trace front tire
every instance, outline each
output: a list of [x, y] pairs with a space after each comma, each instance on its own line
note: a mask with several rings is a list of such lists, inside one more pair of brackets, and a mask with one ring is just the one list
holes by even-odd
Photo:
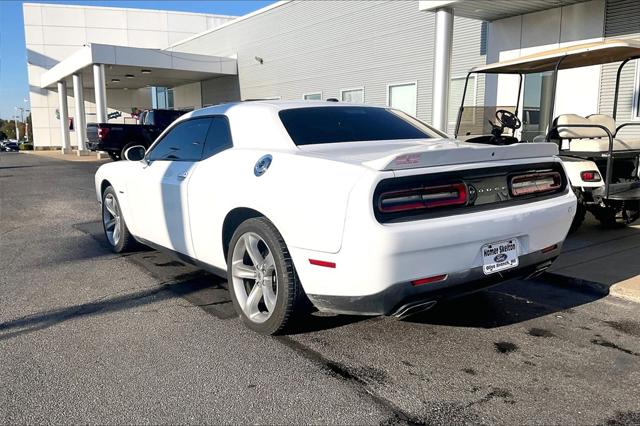
[[117, 198], [116, 191], [110, 186], [105, 189], [102, 198], [102, 218], [104, 233], [107, 241], [114, 252], [119, 253], [127, 251], [131, 249], [135, 246], [135, 241], [128, 229], [120, 208], [119, 202]]
[[293, 317], [301, 311], [305, 295], [295, 271], [294, 265], [283, 238], [273, 224], [265, 218], [253, 218], [245, 221], [237, 229], [232, 237], [227, 256], [229, 290], [235, 310], [247, 327], [261, 334], [269, 335], [281, 333], [287, 329]]

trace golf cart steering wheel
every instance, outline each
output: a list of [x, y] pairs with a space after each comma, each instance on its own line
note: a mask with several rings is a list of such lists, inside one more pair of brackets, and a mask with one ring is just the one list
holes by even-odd
[[504, 128], [508, 128], [514, 130], [514, 131], [520, 128], [522, 124], [520, 119], [511, 111], [501, 109], [496, 111], [495, 116], [498, 121]]

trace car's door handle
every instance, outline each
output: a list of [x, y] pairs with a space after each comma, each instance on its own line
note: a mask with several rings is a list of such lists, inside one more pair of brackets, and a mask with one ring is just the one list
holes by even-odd
[[185, 171], [177, 175], [177, 178], [181, 180], [182, 180], [186, 179], [188, 175], [188, 171]]

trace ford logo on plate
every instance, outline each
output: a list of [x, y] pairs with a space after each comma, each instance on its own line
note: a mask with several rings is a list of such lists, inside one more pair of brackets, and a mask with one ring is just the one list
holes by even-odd
[[502, 262], [506, 260], [508, 256], [506, 254], [502, 253], [503, 254], [499, 254], [494, 257], [494, 261], [500, 263], [498, 262]]

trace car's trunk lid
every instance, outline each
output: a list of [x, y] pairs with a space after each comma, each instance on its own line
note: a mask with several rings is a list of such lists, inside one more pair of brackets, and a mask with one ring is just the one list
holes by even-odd
[[297, 146], [305, 153], [343, 162], [362, 165], [377, 170], [398, 170], [489, 161], [532, 158], [549, 157], [558, 154], [557, 144], [549, 143], [520, 143], [504, 146], [499, 146], [469, 143], [446, 139], [417, 139], [409, 140], [368, 141], [309, 145]]

